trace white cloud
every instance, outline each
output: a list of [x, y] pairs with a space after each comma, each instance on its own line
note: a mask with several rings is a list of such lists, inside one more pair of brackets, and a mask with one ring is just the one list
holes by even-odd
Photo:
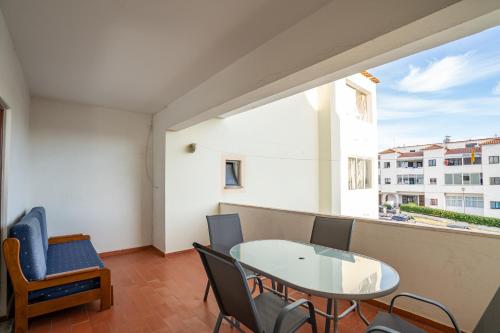
[[407, 76], [397, 83], [397, 89], [410, 92], [431, 92], [438, 91], [466, 84], [481, 78], [500, 72], [499, 52], [479, 55], [473, 52], [468, 52], [464, 54], [445, 57], [441, 59], [430, 63], [425, 67], [410, 66], [410, 70]]
[[500, 82], [497, 82], [496, 86], [493, 89], [492, 93], [495, 95], [500, 95]]
[[408, 96], [378, 95], [378, 120], [390, 120], [416, 118], [430, 117], [440, 115], [465, 114], [469, 114], [475, 116], [500, 116], [500, 96], [496, 97], [469, 98], [465, 99], [442, 99], [420, 98]]

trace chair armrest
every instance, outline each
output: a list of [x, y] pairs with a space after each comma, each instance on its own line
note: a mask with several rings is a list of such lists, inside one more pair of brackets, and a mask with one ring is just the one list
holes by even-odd
[[281, 328], [282, 323], [287, 314], [288, 314], [293, 310], [301, 306], [306, 305], [308, 306], [310, 320], [314, 327], [316, 326], [315, 315], [315, 309], [313, 303], [308, 300], [304, 299], [300, 299], [284, 307], [280, 312], [275, 323], [273, 331], [275, 333], [279, 333]]
[[438, 302], [431, 299], [410, 293], [402, 293], [393, 297], [391, 301], [389, 309], [389, 313], [392, 313], [395, 301], [397, 298], [404, 297], [409, 298], [423, 302], [434, 306], [437, 307], [446, 313], [453, 325], [456, 333], [461, 333], [461, 332], [455, 319], [449, 310], [442, 304]]
[[45, 279], [43, 280], [48, 280], [60, 278], [60, 277], [71, 276], [78, 273], [82, 273], [87, 272], [99, 270], [101, 268], [98, 266], [92, 266], [94, 267], [90, 267], [79, 269], [68, 271], [52, 274], [46, 275]]
[[375, 326], [373, 327], [368, 329], [365, 333], [377, 332], [392, 333], [402, 333], [398, 331], [384, 326]]
[[[258, 283], [259, 288], [259, 292], [262, 294], [263, 290], [263, 283], [261, 279], [256, 275], [247, 275], [246, 278], [247, 282], [249, 280], [253, 280]], [[255, 289], [255, 286], [254, 289], [253, 288], [252, 292], [252, 294]]]
[[90, 236], [89, 235], [79, 234], [72, 234], [70, 235], [66, 235], [50, 237], [48, 240], [49, 245], [50, 244], [54, 244], [70, 242], [80, 240], [90, 240]]
[[96, 278], [100, 278], [105, 270], [109, 270], [106, 268], [101, 268], [96, 266], [88, 268], [70, 271], [60, 273], [56, 274], [50, 275], [46, 279], [37, 281], [32, 281], [28, 283], [28, 291], [38, 290], [61, 285], [69, 283], [81, 281]]

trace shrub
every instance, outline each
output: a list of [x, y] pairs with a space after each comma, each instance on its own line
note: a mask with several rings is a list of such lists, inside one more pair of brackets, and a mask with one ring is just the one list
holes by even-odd
[[486, 217], [461, 213], [450, 211], [432, 208], [413, 205], [404, 204], [399, 207], [401, 211], [418, 213], [420, 214], [439, 217], [445, 218], [453, 220], [465, 222], [473, 224], [489, 226], [498, 227], [500, 228], [500, 219], [498, 218]]

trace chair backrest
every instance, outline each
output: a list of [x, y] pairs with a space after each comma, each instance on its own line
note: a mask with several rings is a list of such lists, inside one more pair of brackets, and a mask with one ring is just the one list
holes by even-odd
[[46, 219], [46, 215], [44, 207], [35, 207], [31, 209], [31, 210], [28, 214], [28, 215], [32, 215], [36, 217], [38, 220], [40, 225], [40, 229], [42, 237], [42, 241], [44, 250], [44, 254], [45, 260], [47, 260], [48, 242], [48, 236]]
[[234, 259], [229, 257], [222, 253], [212, 250], [197, 243], [192, 244], [199, 254], [212, 288], [220, 310], [223, 315], [234, 317], [254, 332], [262, 332], [262, 326], [259, 320], [256, 308], [254, 303], [241, 265]]
[[211, 247], [214, 250], [222, 253], [228, 255], [230, 250], [233, 246], [243, 242], [242, 228], [238, 214], [225, 214], [223, 215], [219, 215], [207, 216], [208, 229]]
[[315, 219], [310, 241], [310, 243], [346, 251], [349, 251], [353, 224], [355, 219], [331, 217], [325, 217], [317, 216]]
[[482, 316], [475, 328], [473, 333], [500, 333], [500, 288], [499, 286], [496, 292]]
[[17, 238], [20, 244], [20, 252], [19, 257], [21, 268], [26, 279], [30, 281], [45, 279], [47, 269], [43, 246], [40, 224], [37, 218], [31, 215], [25, 215], [18, 223], [14, 224], [10, 230], [10, 237]]

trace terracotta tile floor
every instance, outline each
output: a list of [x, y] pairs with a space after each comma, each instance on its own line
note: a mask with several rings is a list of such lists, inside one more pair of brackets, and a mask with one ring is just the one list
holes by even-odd
[[[99, 312], [99, 303], [97, 302], [35, 318], [30, 323], [30, 332], [36, 333], [47, 332], [99, 333], [116, 332], [122, 333], [133, 332], [212, 332], [218, 312], [217, 306], [212, 294], [205, 304], [202, 299], [206, 281], [206, 277], [197, 253], [192, 252], [163, 258], [151, 248], [140, 252], [105, 258], [106, 265], [111, 269], [114, 288], [114, 305], [110, 310]], [[364, 332], [365, 326], [357, 316], [351, 314], [340, 321], [339, 328], [342, 333]], [[364, 312], [370, 321], [379, 309], [369, 305], [363, 305]], [[314, 298], [314, 303], [324, 310], [326, 301]], [[237, 332], [224, 323], [220, 332]], [[324, 320], [319, 318], [320, 333], [324, 331]], [[299, 332], [310, 332], [310, 326], [306, 325]], [[419, 325], [430, 332], [438, 332], [427, 327]], [[345, 308], [348, 303], [341, 303], [341, 307]]]

